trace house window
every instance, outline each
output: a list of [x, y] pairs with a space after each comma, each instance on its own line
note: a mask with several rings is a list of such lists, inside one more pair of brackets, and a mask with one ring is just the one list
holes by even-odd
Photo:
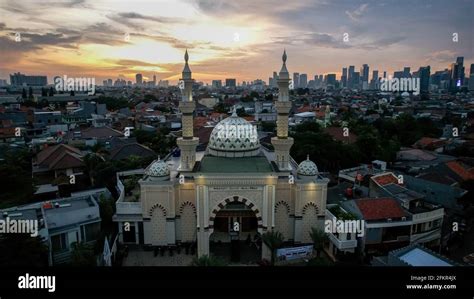
[[51, 237], [51, 240], [53, 252], [59, 252], [64, 251], [68, 249], [67, 247], [66, 238], [66, 234], [58, 234], [60, 235], [55, 235]]
[[83, 233], [81, 233], [82, 241], [84, 242], [88, 242], [96, 240], [98, 235], [100, 231], [100, 222], [98, 222], [89, 224], [83, 226]]

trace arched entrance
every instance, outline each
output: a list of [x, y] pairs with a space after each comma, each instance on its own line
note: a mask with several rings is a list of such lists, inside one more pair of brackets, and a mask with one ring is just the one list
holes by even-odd
[[210, 240], [210, 253], [224, 259], [228, 262], [245, 264], [254, 263], [261, 259], [261, 244], [260, 237], [262, 229], [262, 219], [259, 211], [251, 202], [244, 198], [237, 196], [226, 199], [215, 208], [211, 213], [209, 230], [211, 230]]

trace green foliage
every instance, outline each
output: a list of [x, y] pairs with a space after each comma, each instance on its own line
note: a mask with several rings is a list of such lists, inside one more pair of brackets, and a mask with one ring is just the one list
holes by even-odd
[[271, 263], [273, 266], [275, 262], [276, 250], [282, 246], [284, 241], [284, 237], [283, 236], [280, 232], [276, 231], [269, 231], [271, 232], [267, 232], [262, 235], [262, 240], [265, 245], [270, 249], [271, 253]]
[[105, 104], [107, 109], [111, 111], [115, 111], [120, 109], [123, 108], [132, 108], [133, 104], [129, 103], [127, 99], [123, 98], [108, 97], [104, 96], [101, 96], [97, 98], [96, 97], [95, 101], [100, 104]]
[[168, 136], [169, 130], [161, 128], [159, 132], [152, 132], [141, 130], [134, 130], [132, 136], [136, 137], [138, 143], [142, 144], [150, 148], [158, 154], [162, 156], [166, 155], [170, 152], [172, 148], [176, 146], [176, 138], [173, 137], [169, 135]]
[[2, 187], [0, 190], [0, 207], [6, 208], [6, 207], [18, 205], [27, 203], [31, 201], [34, 193], [33, 182], [31, 174], [31, 161], [32, 155], [25, 149], [7, 149], [4, 154], [4, 160], [0, 162], [0, 178]]
[[41, 239], [41, 237], [32, 237], [27, 234], [0, 234], [0, 267], [48, 267], [48, 249], [44, 242]]
[[200, 257], [199, 258], [195, 257], [192, 262], [191, 266], [206, 267], [213, 267], [226, 266], [227, 263], [223, 260], [221, 258], [210, 255], [204, 255]]
[[357, 218], [352, 214], [348, 212], [344, 212], [339, 206], [335, 206], [328, 209], [337, 219], [344, 220], [356, 220]]
[[272, 122], [268, 122], [262, 121], [261, 124], [261, 130], [265, 132], [274, 132], [276, 127], [276, 123]]
[[227, 113], [229, 111], [230, 107], [230, 105], [226, 105], [222, 102], [218, 102], [213, 108], [213, 111], [219, 113]]
[[324, 244], [328, 241], [328, 237], [326, 233], [323, 231], [319, 229], [312, 227], [314, 228], [311, 228], [310, 236], [313, 242], [314, 249], [317, 251], [317, 257], [320, 257], [320, 253], [323, 249], [324, 248]]
[[87, 244], [80, 242], [76, 242], [72, 244], [71, 261], [71, 265], [74, 266], [97, 266], [96, 257], [94, 254], [94, 249], [92, 245]]

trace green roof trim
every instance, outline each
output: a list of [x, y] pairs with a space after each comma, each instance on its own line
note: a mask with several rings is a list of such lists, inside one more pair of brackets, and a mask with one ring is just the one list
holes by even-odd
[[200, 168], [197, 172], [208, 173], [265, 173], [274, 171], [271, 165], [265, 156], [244, 157], [240, 158], [214, 157], [215, 156], [204, 156], [201, 161]]

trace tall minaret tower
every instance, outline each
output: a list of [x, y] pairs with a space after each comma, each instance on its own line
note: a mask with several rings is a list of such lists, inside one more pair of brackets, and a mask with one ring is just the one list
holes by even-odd
[[290, 109], [291, 111], [292, 104], [289, 100], [289, 85], [290, 77], [286, 65], [287, 56], [285, 50], [282, 57], [283, 63], [277, 82], [279, 90], [279, 97], [275, 104], [277, 111], [277, 136], [272, 138], [271, 142], [275, 149], [276, 161], [275, 161], [280, 171], [291, 171], [290, 160], [290, 149], [293, 144], [293, 138], [288, 137], [288, 116]]
[[199, 142], [199, 139], [193, 136], [193, 114], [195, 107], [195, 102], [193, 102], [192, 93], [192, 86], [194, 81], [192, 78], [192, 73], [189, 67], [188, 62], [189, 57], [186, 49], [184, 59], [185, 57], [185, 64], [180, 81], [179, 86], [182, 92], [182, 99], [179, 105], [179, 108], [182, 113], [182, 137], [177, 139], [177, 144], [180, 149], [181, 153], [180, 165], [178, 169], [180, 171], [192, 171], [196, 160], [196, 148]]

